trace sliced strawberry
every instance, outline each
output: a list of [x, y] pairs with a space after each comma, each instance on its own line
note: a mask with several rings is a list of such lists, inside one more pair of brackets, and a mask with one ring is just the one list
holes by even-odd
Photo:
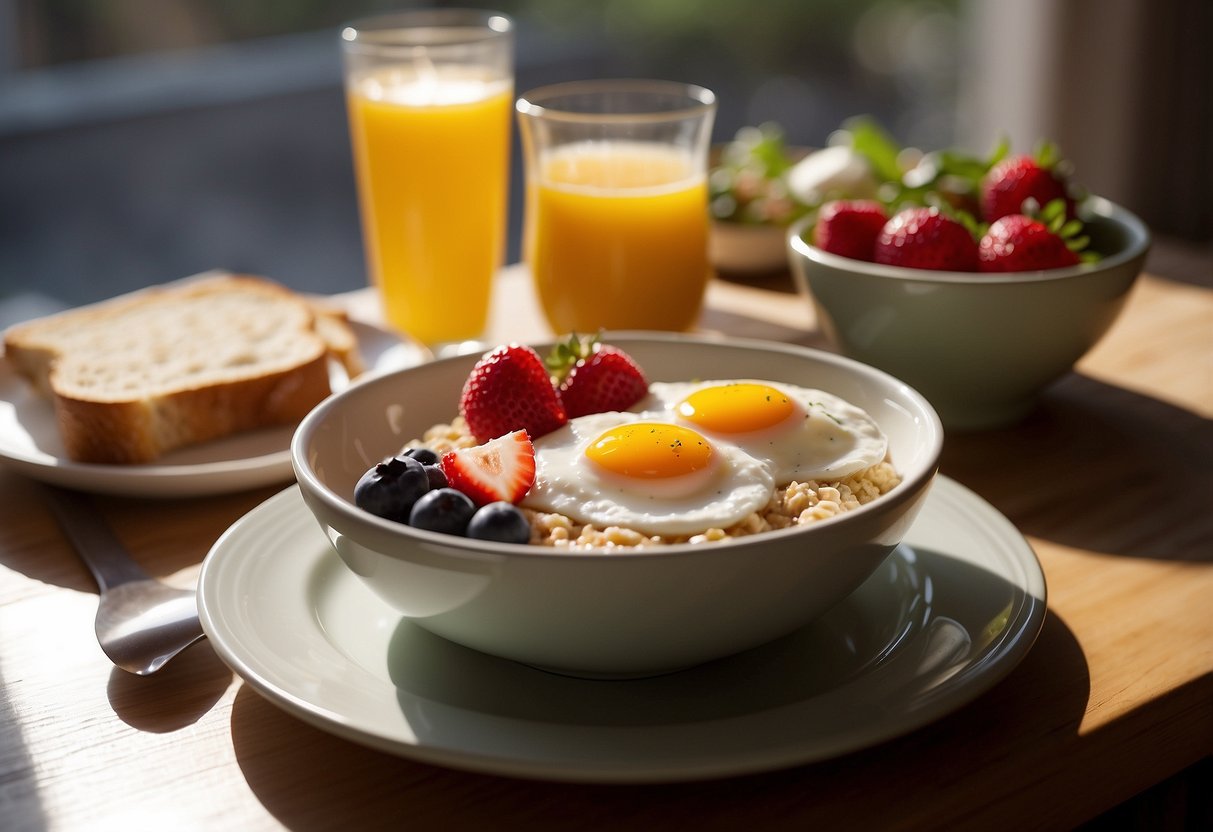
[[902, 210], [887, 222], [878, 236], [874, 252], [874, 259], [877, 263], [908, 268], [953, 271], [976, 271], [978, 267], [977, 242], [971, 231], [958, 221], [947, 216], [935, 207], [914, 207]]
[[1055, 149], [1050, 145], [1045, 145], [1036, 157], [1023, 155], [1010, 157], [994, 165], [981, 181], [982, 218], [989, 224], [1006, 215], [1024, 213], [1027, 200], [1034, 200], [1038, 209], [1059, 198], [1064, 201], [1068, 218], [1075, 216], [1075, 204], [1068, 192], [1068, 182]]
[[473, 436], [481, 443], [520, 429], [526, 430], [533, 437], [543, 436], [566, 423], [567, 417], [542, 360], [532, 348], [516, 344], [500, 346], [488, 353], [475, 365], [462, 390], [460, 409]]
[[597, 335], [586, 340], [573, 333], [569, 339], [554, 346], [545, 363], [559, 384], [558, 395], [569, 419], [593, 413], [627, 410], [648, 393], [648, 383], [643, 371], [627, 353], [614, 346], [600, 343]]
[[499, 501], [516, 503], [524, 497], [534, 483], [536, 469], [533, 443], [525, 430], [518, 430], [475, 447], [459, 449], [445, 453], [439, 463], [448, 480], [449, 486], [463, 493], [479, 506]]
[[814, 227], [813, 242], [818, 248], [842, 256], [867, 261], [873, 260], [876, 239], [888, 218], [884, 208], [880, 203], [872, 200], [836, 200], [827, 203], [821, 207]]

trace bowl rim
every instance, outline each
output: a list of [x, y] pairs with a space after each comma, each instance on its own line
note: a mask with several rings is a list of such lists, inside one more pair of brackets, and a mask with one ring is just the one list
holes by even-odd
[[1063, 281], [1109, 270], [1145, 256], [1151, 245], [1151, 235], [1145, 223], [1131, 211], [1102, 197], [1091, 196], [1082, 202], [1082, 209], [1097, 218], [1119, 224], [1127, 228], [1132, 239], [1129, 246], [1092, 264], [1082, 264], [1061, 269], [1020, 272], [965, 272], [919, 269], [885, 265], [845, 257], [825, 251], [806, 241], [803, 236], [806, 230], [816, 222], [815, 214], [806, 215], [788, 228], [787, 241], [791, 251], [819, 264], [836, 270], [857, 272], [877, 277], [931, 284], [1013, 284]]
[[[874, 379], [896, 391], [916, 406], [931, 428], [924, 462], [912, 474], [899, 470], [902, 481], [881, 498], [818, 523], [775, 530], [707, 544], [680, 543], [645, 547], [623, 547], [606, 551], [596, 549], [569, 551], [526, 543], [497, 543], [418, 529], [365, 512], [324, 484], [307, 462], [305, 448], [320, 423], [347, 398], [368, 386], [391, 384], [394, 379], [427, 366], [468, 362], [469, 355], [457, 355], [375, 376], [353, 384], [325, 399], [304, 417], [292, 436], [290, 454], [299, 489], [310, 493], [328, 509], [352, 523], [368, 524], [379, 532], [402, 535], [404, 540], [415, 538], [418, 544], [440, 545], [453, 554], [475, 559], [511, 557], [575, 559], [584, 555], [613, 559], [683, 557], [692, 553], [705, 554], [725, 548], [813, 533], [818, 529], [858, 523], [865, 515], [910, 499], [928, 485], [938, 471], [944, 438], [943, 422], [929, 401], [911, 385], [877, 368], [832, 352], [792, 344], [755, 339], [714, 337], [710, 335], [622, 330], [602, 332], [603, 341], [639, 340], [692, 345], [707, 344], [797, 355], [833, 364]], [[533, 339], [523, 342], [538, 348], [552, 343], [553, 339]], [[398, 560], [406, 556], [395, 552], [379, 552]]]

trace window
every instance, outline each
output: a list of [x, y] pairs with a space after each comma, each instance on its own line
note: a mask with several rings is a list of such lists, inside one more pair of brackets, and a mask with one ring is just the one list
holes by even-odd
[[[346, 18], [400, 7], [384, 0], [263, 2], [236, 0], [0, 0], [0, 298], [31, 293], [65, 303], [79, 303], [216, 267], [266, 274], [305, 291], [334, 292], [360, 287], [365, 282], [340, 75], [337, 29]], [[1208, 37], [1209, 4], [1194, 0], [1149, 4], [1142, 0], [1001, 3], [985, 0], [609, 0], [573, 4], [560, 0], [504, 0], [490, 5], [515, 17], [519, 25], [517, 86], [618, 75], [664, 77], [710, 86], [721, 100], [714, 137], [724, 141], [745, 125], [777, 120], [792, 144], [821, 144], [845, 117], [873, 114], [902, 141], [936, 148], [961, 141], [977, 151], [992, 146], [997, 130], [1055, 130], [1084, 177], [1115, 184], [1128, 198], [1143, 192], [1123, 164], [1144, 145], [1126, 143], [1125, 132], [1188, 149], [1188, 188], [1195, 204], [1210, 184], [1209, 60], [1199, 45]], [[1181, 70], [1185, 79], [1184, 133], [1142, 128], [1133, 106], [1147, 103], [1164, 119], [1180, 113], [1149, 92], [1182, 89], [1166, 81]], [[1127, 79], [1135, 74], [1111, 58], [1134, 53], [1152, 61], [1131, 98], [1111, 102], [1098, 86], [1104, 65]], [[510, 257], [517, 259], [521, 207], [515, 175]], [[1093, 87], [1068, 84], [1029, 69], [1044, 62]], [[1212, 222], [1207, 208], [1192, 205], [1181, 212], [1207, 234]], [[1015, 90], [1004, 111], [990, 96], [995, 87]], [[1164, 53], [1150, 47], [1174, 36], [1177, 44]]]

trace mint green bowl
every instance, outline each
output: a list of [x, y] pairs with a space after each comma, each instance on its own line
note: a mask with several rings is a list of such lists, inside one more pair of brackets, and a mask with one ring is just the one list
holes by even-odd
[[1085, 203], [1092, 248], [1105, 256], [1098, 263], [1057, 270], [1000, 274], [937, 272], [886, 266], [842, 257], [818, 249], [804, 240], [811, 230], [811, 217], [791, 227], [788, 237], [790, 265], [800, 290], [813, 303], [821, 330], [841, 353], [887, 372], [913, 386], [931, 402], [947, 429], [982, 430], [1015, 424], [1033, 409], [1042, 390], [1065, 375], [1105, 335], [1123, 308], [1128, 292], [1141, 271], [1150, 243], [1150, 233], [1138, 216], [1104, 199], [1093, 196]]

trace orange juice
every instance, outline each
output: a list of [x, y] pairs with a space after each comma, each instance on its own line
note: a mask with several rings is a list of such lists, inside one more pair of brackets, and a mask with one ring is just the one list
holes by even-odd
[[485, 329], [492, 279], [501, 264], [504, 250], [512, 95], [509, 81], [488, 82], [473, 76], [433, 72], [421, 77], [413, 68], [390, 68], [352, 80], [347, 99], [366, 251], [371, 278], [378, 287], [388, 323], [428, 344], [478, 338]]
[[708, 219], [705, 175], [685, 150], [665, 145], [623, 141], [568, 144], [544, 155], [528, 184], [526, 254], [544, 312], [555, 332], [593, 332], [600, 328], [642, 328], [682, 330], [692, 327], [698, 315], [709, 271], [707, 255]]

